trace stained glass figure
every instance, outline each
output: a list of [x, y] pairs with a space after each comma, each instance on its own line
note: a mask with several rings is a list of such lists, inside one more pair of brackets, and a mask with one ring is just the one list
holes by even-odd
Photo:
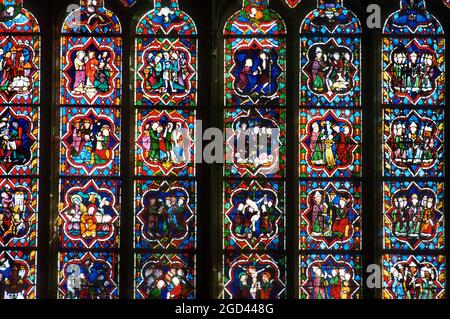
[[287, 4], [290, 8], [294, 8], [302, 1], [300, 0], [285, 0]]
[[450, 8], [450, 0], [443, 0], [444, 4], [449, 8]]
[[406, 109], [385, 109], [383, 117], [384, 121], [384, 175], [398, 177], [402, 176], [407, 177], [443, 177], [444, 167], [443, 163], [444, 151], [444, 115], [443, 111], [437, 110], [426, 110], [420, 109], [416, 110]]
[[386, 21], [384, 27], [384, 33], [394, 35], [408, 35], [412, 34], [421, 35], [432, 35], [430, 34], [440, 35], [444, 34], [443, 28], [436, 18], [426, 10], [426, 0], [420, 0], [412, 1], [408, 0], [400, 0], [400, 9], [392, 14]]
[[361, 286], [362, 282], [361, 275], [361, 259], [359, 255], [354, 256], [348, 255], [340, 255], [315, 254], [311, 255], [305, 255], [300, 257], [300, 299], [328, 300], [361, 299]]
[[445, 256], [407, 255], [383, 255], [383, 299], [419, 299], [423, 300], [428, 299], [445, 299], [446, 275]]
[[444, 72], [445, 44], [445, 39], [417, 38], [385, 38], [383, 48], [383, 102], [387, 104], [436, 105], [443, 105], [445, 101], [445, 76]]
[[37, 227], [38, 183], [36, 179], [22, 178], [2, 178], [0, 181], [0, 193], [1, 197], [0, 210], [0, 248], [7, 247], [12, 248], [27, 247], [35, 247], [37, 243]]
[[225, 177], [284, 177], [286, 156], [285, 150], [286, 114], [284, 111], [275, 109], [225, 109], [226, 147], [227, 160], [225, 164]]
[[108, 180], [72, 180], [64, 180], [60, 187], [61, 194], [60, 203], [60, 244], [62, 248], [110, 248], [117, 247], [118, 243], [118, 235], [120, 200], [119, 182]]
[[24, 253], [26, 252], [20, 251], [0, 251], [0, 281], [2, 284], [0, 287], [0, 300], [16, 299], [20, 300], [27, 299], [36, 299], [36, 252]]
[[136, 175], [143, 176], [186, 176], [193, 177], [195, 172], [195, 149], [194, 145], [195, 135], [195, 111], [153, 110], [138, 110], [136, 122], [137, 126], [136, 137]]
[[244, 0], [242, 9], [233, 15], [227, 22], [224, 29], [225, 41], [225, 104], [229, 106], [252, 105], [262, 105], [285, 106], [286, 102], [286, 89], [285, 85], [286, 71], [286, 45], [284, 37], [286, 30], [284, 23], [277, 13], [268, 8], [269, 0]]
[[85, 37], [63, 36], [61, 54], [62, 58], [61, 65], [62, 72], [61, 77], [61, 104], [94, 105], [119, 105], [121, 101], [121, 50], [122, 45], [121, 38], [115, 37]]
[[29, 35], [11, 36], [3, 35], [0, 30], [0, 59], [5, 68], [0, 77], [0, 103], [13, 104], [39, 104], [40, 76], [40, 37]]
[[38, 155], [39, 147], [39, 113], [37, 109], [32, 107], [17, 106], [11, 107], [2, 107], [0, 111], [0, 174], [5, 175], [37, 175], [39, 167]]
[[361, 131], [361, 112], [340, 109], [336, 110], [316, 109], [302, 109], [300, 116], [300, 139], [301, 143], [300, 160], [300, 177], [357, 177], [361, 176], [361, 144], [362, 140]]
[[195, 256], [187, 254], [146, 254], [136, 256], [135, 281], [135, 295], [136, 299], [168, 299], [172, 300], [181, 299], [191, 299], [195, 298]]
[[118, 258], [116, 254], [112, 253], [107, 253], [89, 252], [85, 253], [79, 252], [63, 252], [59, 254], [58, 277], [59, 284], [58, 295], [58, 299], [100, 300], [98, 299], [118, 299]]
[[165, 181], [161, 182], [157, 181], [137, 181], [135, 187], [135, 210], [136, 214], [135, 223], [135, 248], [156, 249], [166, 249], [170, 248], [183, 249], [192, 249], [196, 247], [196, 186], [195, 182], [181, 181], [171, 182]]
[[384, 186], [384, 247], [387, 249], [410, 249], [414, 250], [431, 249], [443, 249], [445, 240], [444, 237], [444, 215], [443, 211], [444, 185], [441, 183], [427, 182], [386, 182]]
[[196, 57], [197, 40], [193, 38], [163, 38], [143, 37], [139, 36], [137, 39], [137, 66], [136, 89], [136, 105], [147, 105], [182, 106], [195, 106], [197, 99], [197, 55]]
[[226, 105], [233, 106], [255, 105], [285, 106], [286, 100], [285, 73], [285, 53], [285, 40], [282, 38], [253, 38], [249, 39], [243, 38], [227, 38], [225, 46], [226, 55], [225, 64], [225, 76], [226, 88], [225, 101]]
[[300, 249], [303, 250], [319, 249], [323, 250], [328, 249], [333, 249], [352, 250], [361, 248], [361, 232], [362, 190], [361, 183], [357, 182], [336, 182], [302, 181], [300, 184]]
[[270, 256], [266, 254], [233, 254], [231, 255], [226, 255], [224, 259], [224, 286], [226, 299], [246, 299], [251, 300], [257, 299], [261, 300], [276, 299], [284, 299], [286, 296], [286, 262], [285, 257], [275, 256]]
[[120, 109], [69, 107], [63, 107], [61, 110], [61, 130], [60, 135], [62, 136], [61, 145], [61, 171], [64, 175], [73, 176], [119, 176], [120, 169]]
[[235, 180], [225, 182], [225, 187], [224, 210], [225, 214], [224, 233], [224, 249], [283, 249], [284, 247], [285, 213], [284, 190], [284, 182], [273, 182], [254, 181], [250, 182]]
[[306, 38], [301, 38], [301, 63], [302, 67], [301, 80], [301, 104], [307, 106], [335, 105], [338, 106], [360, 106], [361, 89], [360, 76], [360, 38], [340, 38], [320, 37]]

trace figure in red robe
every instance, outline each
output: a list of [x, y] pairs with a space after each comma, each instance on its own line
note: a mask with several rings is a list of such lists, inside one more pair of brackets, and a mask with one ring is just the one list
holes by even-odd
[[337, 139], [337, 143], [336, 153], [339, 159], [342, 163], [342, 165], [347, 165], [351, 163], [351, 154], [350, 150], [351, 146], [350, 139], [350, 129], [349, 127], [346, 123], [343, 127], [343, 132], [338, 133]]
[[260, 293], [261, 299], [266, 300], [271, 299], [271, 295], [273, 288], [273, 284], [271, 280], [271, 274], [267, 272], [264, 272], [262, 275], [262, 282], [261, 289]]
[[95, 57], [95, 51], [89, 51], [88, 54], [88, 60], [86, 63], [86, 73], [87, 77], [89, 80], [89, 86], [93, 86], [94, 84], [96, 71], [97, 71], [99, 63], [97, 59]]
[[337, 271], [337, 270], [334, 269], [332, 275], [333, 276], [330, 280], [330, 284], [331, 286], [330, 290], [330, 294], [333, 300], [339, 300], [341, 295], [341, 288], [342, 282], [341, 284], [341, 279]]
[[181, 299], [183, 287], [182, 286], [179, 278], [175, 276], [175, 277], [172, 278], [172, 285], [173, 285], [169, 293], [170, 294], [170, 298], [168, 299]]

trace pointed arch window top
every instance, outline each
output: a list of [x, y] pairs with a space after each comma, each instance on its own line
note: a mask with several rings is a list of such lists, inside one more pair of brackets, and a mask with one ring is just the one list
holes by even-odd
[[62, 33], [80, 33], [103, 34], [121, 34], [121, 28], [120, 21], [114, 13], [104, 7], [104, 0], [80, 0], [80, 4], [78, 8], [71, 12], [67, 17], [63, 25]]
[[399, 35], [416, 34], [425, 35], [444, 34], [442, 26], [436, 18], [426, 10], [426, 4], [425, 0], [400, 0], [400, 9], [392, 14], [386, 21], [383, 32], [385, 34], [395, 34]]
[[300, 33], [315, 34], [362, 34], [361, 24], [357, 16], [351, 11], [344, 7], [343, 0], [318, 0], [316, 9], [310, 12], [303, 21], [300, 29]]
[[23, 8], [23, 0], [0, 0], [0, 32], [21, 33], [36, 33], [40, 32], [38, 23], [36, 19], [30, 12]]
[[294, 8], [302, 1], [300, 0], [285, 0], [285, 1], [290, 8]]
[[282, 18], [274, 11], [269, 8], [269, 0], [243, 0], [243, 4], [242, 9], [234, 14], [226, 23], [224, 29], [224, 35], [282, 35], [286, 34], [286, 27]]
[[148, 12], [139, 22], [137, 26], [137, 35], [172, 35], [193, 36], [197, 35], [197, 28], [192, 18], [186, 13], [180, 10], [178, 0], [154, 0], [154, 9]]
[[137, 1], [138, 0], [122, 0], [120, 1], [124, 4], [123, 5], [129, 8], [133, 6]]
[[343, 5], [343, 0], [318, 0], [318, 7], [307, 15], [302, 23], [300, 31], [303, 34], [362, 34], [361, 24], [357, 16]]

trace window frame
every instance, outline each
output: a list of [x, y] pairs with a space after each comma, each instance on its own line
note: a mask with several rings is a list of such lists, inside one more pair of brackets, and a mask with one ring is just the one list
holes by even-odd
[[[380, 51], [382, 38], [380, 29], [369, 29], [364, 22], [367, 17], [365, 5], [356, 0], [344, 0], [344, 4], [359, 17], [363, 25], [362, 48], [362, 73], [363, 91], [362, 108], [364, 112], [363, 151], [365, 162], [362, 169], [367, 179], [363, 199], [363, 267], [373, 264], [380, 265], [382, 253], [382, 236], [377, 234], [382, 227], [382, 193], [380, 187], [382, 180], [382, 157], [381, 148], [383, 137], [381, 131], [381, 79]], [[59, 76], [54, 70], [59, 69], [59, 49], [52, 45], [41, 45], [41, 91], [40, 168], [40, 187], [39, 212], [50, 212], [40, 214], [39, 219], [37, 279], [37, 299], [56, 298], [57, 284], [57, 257], [55, 246], [58, 234], [54, 230], [56, 202], [59, 155], [59, 120], [55, 113], [58, 98]], [[287, 206], [286, 216], [287, 292], [288, 299], [296, 299], [298, 295], [298, 179], [298, 109], [299, 103], [298, 84], [299, 64], [298, 57], [299, 41], [298, 30], [305, 15], [316, 7], [316, 0], [304, 0], [294, 9], [290, 9], [284, 0], [271, 0], [270, 5], [285, 21], [287, 28], [287, 130], [286, 137], [287, 153], [286, 172], [297, 172], [286, 176], [286, 202], [296, 204]], [[223, 41], [222, 32], [225, 21], [242, 6], [241, 0], [222, 0], [208, 1], [209, 5], [205, 6], [198, 0], [180, 0], [180, 7], [194, 19], [199, 31], [198, 80], [199, 84], [197, 118], [203, 120], [203, 130], [209, 127], [223, 127]], [[197, 285], [197, 299], [217, 298], [222, 292], [220, 282], [222, 230], [221, 224], [223, 172], [221, 164], [197, 164], [198, 192], [198, 254], [197, 283], [211, 282], [211, 285]], [[133, 148], [129, 145], [134, 135], [134, 114], [130, 112], [122, 112], [122, 178], [126, 183], [122, 184], [122, 211], [120, 245], [120, 299], [130, 299], [133, 295], [133, 274], [129, 271], [134, 266], [133, 255], [128, 252], [133, 243], [133, 187], [128, 185], [133, 178]], [[122, 102], [124, 111], [133, 103], [131, 87], [133, 83], [132, 71], [134, 32], [138, 19], [153, 6], [145, 1], [138, 1], [133, 7], [125, 9], [120, 0], [106, 0], [108, 8], [120, 18], [123, 30], [123, 87]], [[24, 0], [24, 7], [34, 14], [40, 24], [41, 44], [52, 44], [59, 41], [58, 32], [67, 13], [66, 8], [74, 0]], [[442, 1], [427, 1], [427, 8], [444, 25], [446, 44], [449, 45], [450, 21], [446, 18], [448, 11]], [[398, 2], [387, 0], [371, 0], [382, 8], [382, 25], [390, 14], [398, 9]], [[381, 298], [381, 289], [369, 289], [363, 285], [363, 299]], [[441, 253], [447, 256], [446, 278], [450, 277], [449, 254], [450, 237], [447, 233], [445, 244], [447, 248]], [[445, 175], [450, 176], [450, 152], [445, 152]], [[448, 70], [450, 54], [446, 49], [446, 65]], [[445, 130], [445, 140], [450, 139], [450, 129]], [[446, 80], [446, 92], [450, 92], [450, 81]], [[450, 192], [446, 191], [444, 201], [450, 200]], [[450, 105], [450, 98], [446, 95], [446, 105]]]

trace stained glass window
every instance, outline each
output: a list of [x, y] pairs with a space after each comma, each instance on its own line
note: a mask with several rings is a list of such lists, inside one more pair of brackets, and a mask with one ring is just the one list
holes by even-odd
[[361, 27], [358, 18], [344, 6], [342, 0], [318, 0], [318, 7], [307, 15], [302, 23], [300, 33], [300, 108], [299, 127], [300, 149], [300, 217], [299, 242], [300, 250], [299, 295], [301, 299], [361, 299], [361, 256], [362, 238], [361, 234], [363, 209], [362, 196], [362, 132], [361, 73]]
[[383, 34], [383, 94], [384, 162], [383, 160], [384, 223], [383, 290], [383, 299], [440, 299], [445, 297], [445, 257], [441, 255], [445, 247], [444, 216], [444, 150], [445, 58], [445, 43], [442, 26], [436, 18], [426, 10], [426, 2], [401, 0], [400, 9], [392, 14], [385, 23]]
[[[446, 230], [446, 111], [446, 22], [450, 1], [403, 0], [375, 1], [387, 15], [381, 30], [360, 21], [368, 5], [356, 0], [186, 0], [78, 0], [79, 5], [69, 5], [70, 0], [0, 0], [0, 299], [189, 299], [268, 300], [295, 298], [306, 300], [373, 299], [407, 300], [446, 299], [448, 245]], [[197, 144], [204, 130], [223, 125], [223, 149], [207, 141]], [[200, 156], [208, 157], [209, 150], [224, 159], [224, 165], [201, 163]], [[374, 263], [381, 286], [372, 290]]]
[[136, 110], [135, 153], [135, 222], [134, 235], [135, 261], [134, 298], [139, 299], [194, 299], [196, 294], [197, 207], [196, 188], [195, 150], [194, 145], [196, 125], [197, 89], [197, 33], [195, 24], [188, 14], [180, 10], [178, 0], [154, 0], [154, 8], [142, 17], [137, 26], [135, 61], [135, 106]]
[[58, 299], [118, 299], [118, 257], [120, 220], [121, 210], [120, 161], [122, 85], [122, 44], [120, 23], [115, 15], [103, 6], [103, 1], [81, 0], [79, 8], [68, 15], [61, 30], [60, 85], [59, 115], [60, 121], [60, 164], [58, 236]]
[[224, 91], [225, 100], [226, 162], [224, 166], [224, 248], [225, 252], [223, 273], [224, 297], [228, 299], [286, 299], [285, 213], [285, 168], [286, 154], [285, 150], [286, 106], [286, 30], [283, 19], [270, 8], [268, 0], [244, 0], [242, 9], [236, 12], [226, 23], [224, 29], [225, 46], [224, 59], [225, 86]]
[[23, 8], [22, 1], [1, 0], [0, 5], [0, 177], [0, 192], [1, 196], [0, 211], [0, 299], [36, 299], [36, 268], [37, 256], [39, 184], [40, 168], [39, 164], [40, 126], [40, 69], [41, 41], [39, 25], [33, 14]]

